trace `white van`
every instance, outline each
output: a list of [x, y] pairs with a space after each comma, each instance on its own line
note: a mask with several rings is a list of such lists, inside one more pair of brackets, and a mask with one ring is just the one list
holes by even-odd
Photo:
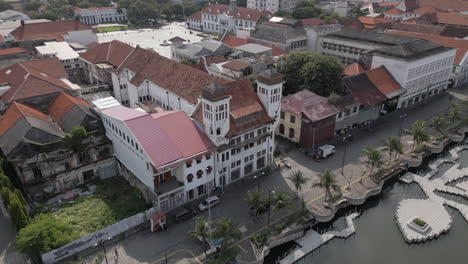
[[219, 198], [216, 196], [213, 196], [209, 197], [204, 200], [198, 205], [198, 209], [203, 212], [209, 208], [215, 207], [215, 206], [219, 205]]

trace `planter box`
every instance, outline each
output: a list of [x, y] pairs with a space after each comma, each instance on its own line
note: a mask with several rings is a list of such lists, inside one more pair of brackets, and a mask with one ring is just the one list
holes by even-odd
[[448, 135], [452, 142], [458, 143], [463, 141], [465, 137], [464, 133], [462, 133], [459, 131], [456, 132], [458, 133], [454, 133], [452, 132], [448, 134]]
[[411, 229], [421, 234], [425, 234], [429, 232], [431, 229], [431, 227], [426, 223], [425, 222], [423, 226], [417, 224], [416, 222], [419, 220], [422, 221], [420, 218], [414, 217], [408, 221], [407, 226]]
[[418, 167], [422, 164], [423, 158], [418, 155], [411, 155], [411, 157], [407, 159], [407, 161], [408, 167]]
[[444, 147], [445, 146], [441, 143], [437, 141], [433, 141], [429, 146], [428, 144], [428, 147], [431, 153], [433, 154], [437, 154], [443, 151]]

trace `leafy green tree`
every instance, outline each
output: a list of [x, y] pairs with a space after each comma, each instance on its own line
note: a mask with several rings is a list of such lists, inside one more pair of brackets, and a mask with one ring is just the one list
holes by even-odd
[[389, 137], [387, 137], [384, 144], [386, 152], [387, 150], [389, 154], [389, 163], [392, 161], [393, 157], [394, 153], [396, 158], [397, 153], [399, 155], [403, 153], [403, 146], [401, 142], [399, 137], [393, 136]]
[[24, 204], [22, 202], [20, 196], [19, 198], [16, 192], [10, 192], [9, 195], [9, 201], [7, 209], [12, 221], [15, 226], [17, 230], [19, 230], [23, 228], [29, 224], [30, 220], [26, 209]]
[[297, 52], [292, 52], [287, 55], [282, 57], [278, 66], [278, 71], [285, 76], [285, 87], [284, 91], [285, 95], [297, 92], [303, 89], [307, 89], [322, 96], [327, 96], [336, 91], [340, 88], [343, 71], [343, 67], [339, 61], [335, 57], [323, 55], [309, 51], [299, 51]]
[[213, 233], [214, 237], [218, 238], [218, 239], [222, 238], [221, 247], [221, 251], [225, 251], [227, 247], [227, 245], [229, 241], [237, 239], [241, 237], [240, 231], [237, 228], [237, 226], [235, 222], [230, 218], [225, 217], [218, 220], [215, 225], [215, 229]]
[[302, 187], [309, 179], [305, 177], [302, 171], [300, 170], [294, 170], [287, 178], [292, 182], [295, 187], [297, 195], [298, 200], [299, 198], [299, 193], [301, 192], [302, 188]]
[[9, 3], [4, 1], [0, 1], [0, 12], [11, 9], [13, 9], [12, 5]]
[[311, 7], [306, 7], [296, 8], [291, 14], [294, 19], [302, 19], [319, 17], [321, 13], [321, 9], [313, 6], [309, 6]]
[[275, 11], [274, 16], [279, 17], [289, 18], [293, 18], [291, 13], [286, 11], [280, 10], [276, 12]]
[[9, 204], [10, 200], [9, 201], [10, 197], [10, 192], [11, 192], [9, 187], [1, 187], [0, 190], [0, 194], [2, 197], [4, 204], [5, 207], [7, 208]]
[[308, 0], [304, 0], [306, 1], [300, 1], [296, 6], [296, 8], [311, 7], [315, 7], [316, 1]]
[[84, 147], [82, 143], [83, 140], [88, 136], [87, 132], [85, 128], [81, 126], [77, 126], [79, 127], [74, 127], [71, 131], [71, 133], [66, 133], [65, 136], [64, 140], [63, 140], [66, 146], [75, 151], [79, 151]]
[[26, 11], [38, 11], [39, 7], [43, 4], [40, 2], [30, 2], [25, 4], [24, 9]]
[[417, 146], [418, 146], [424, 142], [428, 141], [430, 138], [428, 133], [427, 132], [427, 126], [426, 122], [422, 120], [418, 120], [411, 125], [410, 129], [406, 130], [407, 133], [413, 137], [414, 143], [412, 149], [413, 152], [415, 148]]
[[324, 190], [325, 192], [325, 197], [324, 201], [326, 202], [330, 199], [331, 199], [333, 191], [339, 192], [340, 188], [336, 181], [336, 175], [332, 172], [328, 170], [326, 170], [318, 175], [320, 180], [318, 183], [314, 183], [311, 187], [318, 187]]
[[269, 18], [263, 15], [262, 14], [258, 20], [257, 20], [256, 24], [259, 25], [263, 23], [268, 21], [269, 19]]
[[144, 24], [142, 25], [148, 24], [150, 20], [157, 20], [161, 15], [161, 10], [157, 3], [151, 0], [136, 0], [131, 2], [128, 7], [127, 11], [128, 17], [130, 22], [134, 24]]
[[330, 21], [338, 19], [340, 16], [339, 14], [335, 12], [325, 11], [320, 15], [320, 18], [326, 21]]
[[341, 96], [334, 92], [330, 93], [330, 94], [327, 99], [328, 103], [333, 104], [331, 105], [336, 105], [341, 98]]
[[274, 210], [278, 210], [284, 208], [289, 205], [290, 196], [289, 193], [288, 193], [284, 191], [276, 191], [273, 195], [271, 203], [272, 203], [272, 207]]
[[28, 255], [36, 261], [40, 260], [40, 256], [44, 253], [60, 247], [78, 238], [77, 232], [74, 232], [73, 228], [60, 220], [43, 215], [37, 215], [31, 222], [29, 225], [19, 231], [17, 239], [17, 247], [24, 253]]
[[[375, 168], [381, 165], [382, 165], [383, 161], [382, 160], [382, 156], [381, 152], [377, 149], [373, 147], [369, 146], [364, 149], [364, 151], [366, 158], [365, 163], [369, 168], [370, 166], [370, 177], [374, 177], [374, 175], [373, 173]], [[364, 177], [361, 177], [361, 181], [362, 179]]]
[[189, 58], [183, 58], [183, 60], [182, 58], [180, 62], [183, 64], [190, 65], [198, 64], [197, 63], [197, 61], [193, 59]]
[[197, 217], [194, 224], [193, 230], [189, 232], [190, 236], [191, 236], [197, 239], [201, 239], [203, 251], [206, 255], [206, 246], [208, 243], [208, 239], [210, 235], [209, 224], [207, 220], [203, 218], [199, 217]]
[[459, 107], [460, 106], [456, 103], [452, 103], [448, 112], [447, 111], [447, 116], [450, 122], [450, 127], [452, 128], [456, 126], [456, 122], [461, 119]]
[[4, 187], [11, 188], [12, 186], [11, 180], [2, 172], [0, 172], [0, 187]]
[[255, 211], [256, 209], [256, 215], [257, 217], [260, 210], [264, 205], [265, 207], [265, 202], [262, 196], [262, 195], [261, 191], [256, 191], [250, 192], [250, 190], [247, 194], [247, 202], [252, 209], [253, 207]]
[[368, 9], [361, 10], [361, 7], [357, 5], [352, 5], [351, 8], [351, 16], [355, 17], [366, 16], [370, 13], [369, 12]]
[[445, 137], [447, 132], [447, 130], [450, 126], [450, 122], [441, 114], [439, 114], [431, 119], [430, 124], [430, 126], [436, 130], [441, 136]]

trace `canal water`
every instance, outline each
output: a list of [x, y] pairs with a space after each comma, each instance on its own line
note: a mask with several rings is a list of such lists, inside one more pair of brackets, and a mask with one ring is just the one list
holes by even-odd
[[[362, 215], [355, 220], [356, 233], [348, 239], [334, 239], [296, 263], [319, 264], [378, 264], [409, 263], [413, 264], [452, 263], [468, 263], [468, 224], [457, 210], [447, 208], [453, 219], [452, 226], [448, 232], [437, 239], [421, 244], [406, 244], [395, 222], [396, 207], [401, 200], [407, 198], [425, 198], [425, 195], [417, 184], [408, 184], [397, 182], [385, 189], [380, 196], [369, 199], [364, 206], [356, 209], [362, 211]], [[464, 167], [468, 167], [468, 151], [463, 151], [459, 161]], [[342, 228], [344, 225], [343, 216], [333, 224], [334, 228]]]

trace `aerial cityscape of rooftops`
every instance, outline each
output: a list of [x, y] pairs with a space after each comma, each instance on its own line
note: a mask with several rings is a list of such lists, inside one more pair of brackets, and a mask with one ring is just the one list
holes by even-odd
[[83, 264], [235, 264], [352, 263], [367, 264], [467, 262], [468, 221], [468, 2], [457, 0], [367, 0], [361, 1], [277, 0], [81, 0], [0, 0], [0, 264], [66, 263]]

